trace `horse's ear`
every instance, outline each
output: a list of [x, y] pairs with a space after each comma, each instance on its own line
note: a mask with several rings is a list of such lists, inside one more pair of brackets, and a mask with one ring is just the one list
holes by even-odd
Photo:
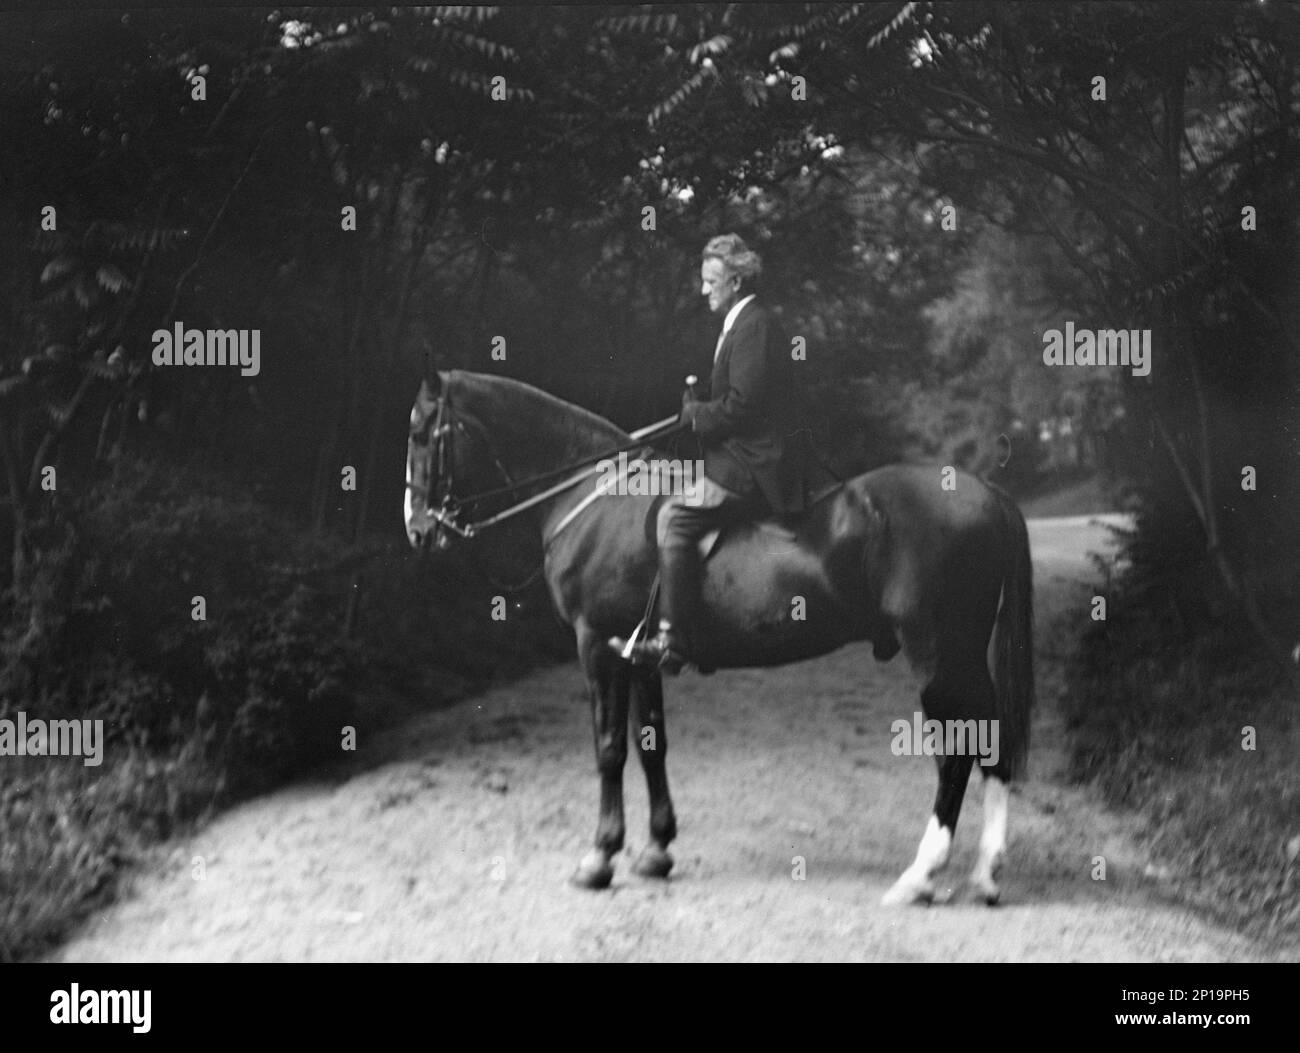
[[435, 369], [432, 355], [426, 354], [424, 358], [424, 385], [430, 397], [436, 398], [441, 395], [443, 384], [442, 375]]

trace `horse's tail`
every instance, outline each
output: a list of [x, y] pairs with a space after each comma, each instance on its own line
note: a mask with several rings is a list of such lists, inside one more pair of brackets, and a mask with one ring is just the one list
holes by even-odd
[[993, 487], [998, 500], [1003, 522], [1003, 537], [1007, 555], [1002, 586], [1002, 601], [996, 622], [995, 668], [994, 674], [1001, 755], [1012, 778], [1023, 775], [1026, 767], [1031, 715], [1035, 699], [1033, 660], [1033, 612], [1032, 567], [1026, 522], [1015, 501], [1003, 490]]

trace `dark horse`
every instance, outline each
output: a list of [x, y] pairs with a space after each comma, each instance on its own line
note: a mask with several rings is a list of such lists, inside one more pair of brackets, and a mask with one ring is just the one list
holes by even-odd
[[[1009, 780], [1023, 771], [1033, 699], [1031, 569], [1025, 521], [1009, 495], [977, 478], [937, 467], [889, 466], [852, 478], [796, 519], [758, 521], [729, 529], [703, 567], [702, 669], [783, 664], [822, 655], [853, 641], [872, 640], [876, 659], [887, 660], [901, 649], [922, 681], [923, 716], [970, 735], [982, 723], [999, 748], [980, 760], [985, 782], [985, 823], [972, 884], [987, 903], [998, 900], [996, 877], [1005, 843]], [[446, 548], [454, 537], [469, 540], [485, 557], [501, 551], [505, 536], [493, 528], [507, 517], [529, 525], [533, 558], [543, 570], [557, 611], [576, 632], [578, 654], [589, 684], [601, 794], [595, 846], [580, 863], [573, 881], [589, 889], [608, 886], [625, 834], [622, 782], [630, 725], [649, 787], [651, 841], [633, 866], [644, 877], [666, 877], [673, 864], [667, 849], [677, 830], [666, 774], [663, 695], [659, 672], [626, 663], [606, 645], [611, 636], [626, 636], [642, 620], [657, 566], [653, 497], [604, 493], [592, 471], [555, 471], [633, 446], [633, 437], [602, 418], [515, 380], [453, 370], [426, 378], [412, 410], [408, 459], [406, 525], [412, 545]], [[885, 903], [928, 902], [934, 895], [933, 875], [945, 864], [976, 751], [953, 748], [951, 736], [938, 760], [938, 792], [916, 858], [885, 895]]]

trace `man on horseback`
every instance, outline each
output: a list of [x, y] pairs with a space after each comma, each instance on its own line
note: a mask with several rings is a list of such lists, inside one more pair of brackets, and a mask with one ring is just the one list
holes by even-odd
[[725, 234], [711, 239], [703, 249], [701, 269], [702, 292], [712, 312], [722, 317], [722, 329], [714, 349], [710, 400], [699, 400], [692, 388], [684, 394], [681, 418], [699, 438], [703, 451], [704, 475], [684, 498], [676, 498], [664, 512], [666, 523], [659, 551], [662, 600], [658, 634], [630, 646], [616, 636], [609, 644], [634, 663], [656, 666], [674, 675], [698, 652], [699, 542], [711, 529], [767, 514], [801, 512], [805, 506], [811, 433], [805, 422], [796, 363], [777, 322], [757, 297], [755, 284], [761, 272], [761, 260], [737, 234]]

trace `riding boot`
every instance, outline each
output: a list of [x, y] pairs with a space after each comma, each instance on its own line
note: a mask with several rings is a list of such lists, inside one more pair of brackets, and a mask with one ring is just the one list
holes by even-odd
[[660, 620], [657, 635], [631, 645], [615, 638], [610, 641], [623, 657], [635, 664], [657, 666], [661, 672], [676, 675], [690, 659], [693, 647], [700, 587], [697, 550], [698, 538], [709, 530], [711, 515], [707, 510], [678, 507], [667, 525], [667, 534], [660, 552]]
[[701, 571], [698, 547], [701, 539], [712, 529], [720, 527], [746, 513], [751, 506], [742, 498], [704, 506], [677, 505], [666, 522], [666, 535], [660, 550], [660, 586], [661, 618], [657, 635], [635, 644], [613, 637], [609, 644], [623, 658], [637, 664], [656, 666], [663, 672], [675, 674], [689, 661], [697, 662], [701, 653], [699, 638], [699, 609], [701, 605]]
[[661, 615], [657, 635], [634, 643], [615, 637], [609, 641], [611, 647], [627, 660], [637, 665], [652, 666], [669, 675], [677, 675], [689, 660], [688, 642], [692, 624], [694, 593], [699, 590], [695, 580], [696, 571], [691, 548], [672, 544], [671, 540], [660, 552], [660, 591]]
[[666, 654], [674, 654], [684, 659], [696, 653], [697, 612], [700, 588], [698, 559], [695, 536], [676, 536], [671, 532], [660, 557], [662, 610], [659, 628]]

